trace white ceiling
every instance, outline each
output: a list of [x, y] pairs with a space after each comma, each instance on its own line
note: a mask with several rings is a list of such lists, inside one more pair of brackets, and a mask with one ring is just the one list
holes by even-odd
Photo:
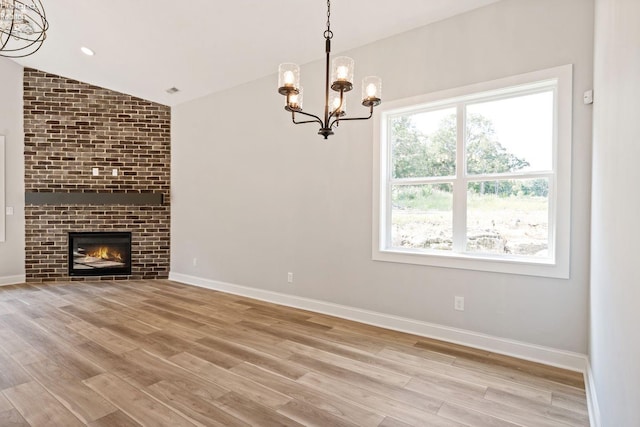
[[[302, 64], [323, 58], [324, 50], [323, 34], [326, 23], [326, 0], [320, 0], [66, 0], [42, 0], [50, 25], [47, 39], [40, 51], [31, 56], [17, 60], [20, 64], [169, 105], [174, 105], [275, 73], [280, 62], [296, 62]], [[497, 1], [488, 0], [332, 0], [333, 52], [340, 52], [378, 40]], [[80, 52], [80, 46], [87, 46], [97, 53], [90, 58]], [[174, 86], [181, 91], [170, 96], [164, 90]]]

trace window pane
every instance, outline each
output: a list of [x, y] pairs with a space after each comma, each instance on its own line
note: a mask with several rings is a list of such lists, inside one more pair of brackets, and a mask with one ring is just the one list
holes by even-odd
[[466, 109], [467, 114], [466, 139], [467, 170], [468, 174], [482, 174], [521, 171], [550, 171], [552, 167], [553, 125], [553, 113], [554, 109], [553, 90], [542, 93], [468, 105]]
[[449, 108], [440, 110], [396, 116], [390, 119], [391, 152], [392, 162], [392, 178], [409, 178], [451, 176], [455, 176], [456, 145], [457, 139], [456, 108]]
[[549, 216], [548, 179], [484, 181], [470, 182], [468, 188], [467, 213], [467, 239], [466, 248], [468, 252], [481, 253], [523, 255], [531, 257], [547, 258], [549, 246], [548, 220]]
[[413, 185], [409, 186], [399, 185], [392, 186], [391, 239], [392, 247], [419, 250], [429, 249], [442, 250], [452, 250], [452, 212], [453, 188], [451, 184], [434, 184], [432, 185]]

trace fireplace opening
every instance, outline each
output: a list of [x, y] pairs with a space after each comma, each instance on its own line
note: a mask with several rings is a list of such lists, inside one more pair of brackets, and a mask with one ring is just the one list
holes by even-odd
[[69, 276], [76, 276], [131, 275], [131, 232], [69, 232]]

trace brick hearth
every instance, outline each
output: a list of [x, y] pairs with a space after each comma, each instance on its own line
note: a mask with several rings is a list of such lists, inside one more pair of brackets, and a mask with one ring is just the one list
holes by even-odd
[[[170, 107], [36, 70], [25, 68], [24, 75], [25, 187], [26, 193], [161, 193], [164, 201], [156, 205], [130, 204], [33, 204], [26, 202], [26, 281], [68, 280], [67, 255], [68, 231], [132, 231], [132, 276], [100, 277], [104, 279], [128, 279], [167, 278], [169, 270], [170, 206]], [[92, 168], [98, 168], [99, 176], [92, 176]], [[112, 176], [112, 169], [118, 169], [118, 176]], [[71, 280], [87, 280], [80, 276]]]

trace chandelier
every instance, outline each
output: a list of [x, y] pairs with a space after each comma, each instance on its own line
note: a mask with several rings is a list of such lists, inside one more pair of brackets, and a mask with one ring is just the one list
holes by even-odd
[[[381, 103], [381, 78], [373, 76], [364, 77], [362, 84], [362, 105], [369, 108], [369, 115], [365, 117], [346, 117], [346, 99], [345, 94], [353, 89], [354, 63], [353, 59], [344, 56], [336, 57], [332, 62], [330, 58], [332, 33], [330, 25], [331, 9], [330, 0], [327, 0], [327, 28], [324, 32], [326, 60], [325, 79], [325, 101], [323, 118], [306, 112], [302, 110], [303, 89], [300, 85], [300, 69], [297, 64], [289, 63], [279, 64], [279, 85], [278, 92], [286, 97], [285, 110], [291, 112], [293, 124], [317, 123], [321, 126], [318, 132], [325, 139], [334, 134], [333, 128], [338, 126], [341, 121], [360, 120], [366, 120], [371, 118], [373, 114], [373, 108]], [[297, 121], [297, 113], [313, 119]]]
[[0, 56], [16, 58], [28, 56], [39, 50], [46, 38], [46, 32], [49, 26], [42, 4], [39, 0], [0, 0]]

